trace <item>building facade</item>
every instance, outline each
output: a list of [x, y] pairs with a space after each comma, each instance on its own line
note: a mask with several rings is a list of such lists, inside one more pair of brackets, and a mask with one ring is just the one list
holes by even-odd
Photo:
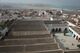
[[49, 31], [52, 32], [64, 32], [64, 30], [69, 28], [68, 24], [67, 23], [67, 22], [61, 20], [57, 20], [55, 21], [44, 21], [46, 25], [47, 26]]

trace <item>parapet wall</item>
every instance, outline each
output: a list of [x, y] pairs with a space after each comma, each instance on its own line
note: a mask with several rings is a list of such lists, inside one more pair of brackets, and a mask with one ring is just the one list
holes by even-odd
[[76, 50], [65, 50], [64, 53], [80, 53], [80, 49]]

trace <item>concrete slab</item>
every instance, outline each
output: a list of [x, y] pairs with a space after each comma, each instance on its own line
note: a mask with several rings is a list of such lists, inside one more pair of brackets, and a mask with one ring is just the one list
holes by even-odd
[[58, 49], [58, 48], [57, 44], [50, 43], [52, 44], [46, 44], [42, 45], [44, 44], [40, 45], [42, 44], [38, 45], [35, 45], [27, 46], [26, 49], [27, 52], [32, 51], [40, 51], [49, 50], [53, 50]]
[[23, 39], [36, 38], [51, 38], [51, 35], [47, 34], [43, 34], [35, 35], [29, 34], [31, 35], [7, 35], [9, 36], [4, 38], [9, 39]]

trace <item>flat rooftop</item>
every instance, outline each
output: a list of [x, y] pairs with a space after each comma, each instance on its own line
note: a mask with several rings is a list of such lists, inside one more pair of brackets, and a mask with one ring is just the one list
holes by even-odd
[[76, 27], [70, 27], [79, 34], [80, 34], [80, 28]]
[[43, 22], [46, 24], [69, 24], [65, 21], [59, 20], [47, 21], [49, 20]]
[[17, 31], [21, 31], [19, 30], [26, 31], [46, 31], [47, 30], [45, 24], [41, 21], [18, 21], [18, 23], [17, 21], [15, 25], [14, 25], [12, 30]]
[[[13, 27], [13, 29], [12, 29], [7, 37], [6, 36], [4, 41], [0, 41], [0, 53], [59, 53], [59, 52], [60, 51], [60, 53], [62, 53], [64, 52], [61, 50], [58, 49], [60, 49], [58, 45], [53, 37], [51, 37], [51, 35], [48, 31], [46, 27], [42, 21], [25, 21], [19, 20], [21, 21], [17, 21]], [[35, 34], [33, 34], [34, 31]], [[13, 34], [10, 34], [11, 33]]]
[[66, 50], [69, 49], [67, 50], [74, 49], [80, 49], [76, 46], [79, 44], [80, 44], [77, 40], [72, 37], [68, 36], [64, 36], [64, 34], [62, 33], [56, 33], [55, 35], [57, 39], [57, 40], [59, 43], [61, 47], [62, 48]]

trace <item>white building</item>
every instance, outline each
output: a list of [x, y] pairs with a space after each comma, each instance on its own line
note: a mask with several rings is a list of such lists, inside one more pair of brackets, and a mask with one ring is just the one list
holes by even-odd
[[47, 26], [49, 31], [52, 32], [64, 32], [65, 29], [69, 30], [68, 29], [69, 27], [67, 22], [60, 20], [56, 20], [54, 21], [44, 21], [44, 22]]
[[47, 16], [49, 14], [45, 11], [39, 11], [39, 14], [37, 15], [42, 16]]
[[76, 40], [80, 41], [80, 28], [74, 27], [69, 27], [70, 32], [72, 33], [72, 38], [73, 36]]

